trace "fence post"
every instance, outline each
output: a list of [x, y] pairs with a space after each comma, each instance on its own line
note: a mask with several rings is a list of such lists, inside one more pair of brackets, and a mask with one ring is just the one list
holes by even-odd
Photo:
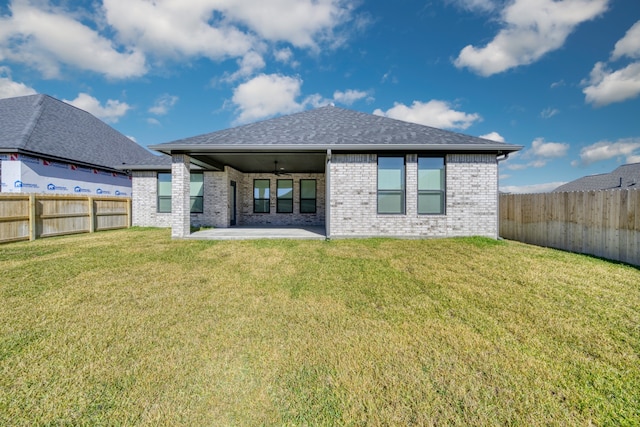
[[132, 199], [129, 198], [126, 202], [127, 220], [127, 228], [130, 228], [132, 225]]
[[37, 230], [36, 217], [36, 198], [34, 192], [29, 195], [29, 240], [32, 241], [36, 239]]
[[95, 214], [94, 201], [93, 197], [88, 197], [89, 211], [89, 232], [91, 233], [95, 232], [95, 228], [96, 220]]

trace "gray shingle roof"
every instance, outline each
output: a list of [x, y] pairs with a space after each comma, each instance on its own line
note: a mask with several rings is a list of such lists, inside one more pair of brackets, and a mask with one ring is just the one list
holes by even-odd
[[265, 150], [286, 147], [293, 147], [302, 150], [335, 148], [363, 149], [391, 148], [402, 149], [407, 146], [420, 146], [425, 149], [465, 149], [469, 150], [513, 152], [523, 147], [488, 140], [426, 126], [340, 108], [331, 105], [316, 109], [237, 127], [152, 146], [150, 148], [167, 153], [173, 150], [201, 150], [205, 149], [214, 150], [232, 147], [238, 150], [260, 149]]
[[156, 156], [89, 113], [47, 95], [40, 94], [0, 100], [0, 151], [7, 152], [13, 151], [25, 154], [69, 161], [75, 163], [108, 168], [122, 168], [123, 164], [137, 164], [153, 162]]
[[583, 177], [560, 186], [553, 191], [556, 192], [585, 191], [612, 189], [631, 189], [640, 188], [640, 163], [635, 163], [631, 164], [623, 165], [611, 172], [606, 174], [591, 175]]

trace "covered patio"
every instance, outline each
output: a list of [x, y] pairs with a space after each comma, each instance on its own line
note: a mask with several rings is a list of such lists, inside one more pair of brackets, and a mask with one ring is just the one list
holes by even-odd
[[268, 239], [288, 239], [311, 240], [326, 240], [326, 235], [325, 228], [320, 226], [294, 227], [258, 226], [238, 226], [227, 228], [214, 228], [197, 231], [187, 236], [188, 239], [207, 240], [245, 240]]

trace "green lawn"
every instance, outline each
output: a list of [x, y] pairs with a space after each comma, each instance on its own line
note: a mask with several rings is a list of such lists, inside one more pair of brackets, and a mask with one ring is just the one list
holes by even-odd
[[0, 245], [0, 425], [189, 425], [243, 426], [276, 425], [640, 425], [640, 269], [583, 256], [511, 242], [497, 242], [484, 239], [406, 240], [379, 239], [324, 241], [171, 241], [168, 230], [134, 229]]

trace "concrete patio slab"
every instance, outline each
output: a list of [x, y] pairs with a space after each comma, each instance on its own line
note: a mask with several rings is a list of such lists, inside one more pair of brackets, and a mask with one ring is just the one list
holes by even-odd
[[235, 227], [206, 229], [192, 233], [186, 238], [190, 239], [211, 240], [241, 240], [264, 239], [299, 239], [324, 240], [326, 236], [324, 227], [279, 227], [257, 226], [237, 226]]

